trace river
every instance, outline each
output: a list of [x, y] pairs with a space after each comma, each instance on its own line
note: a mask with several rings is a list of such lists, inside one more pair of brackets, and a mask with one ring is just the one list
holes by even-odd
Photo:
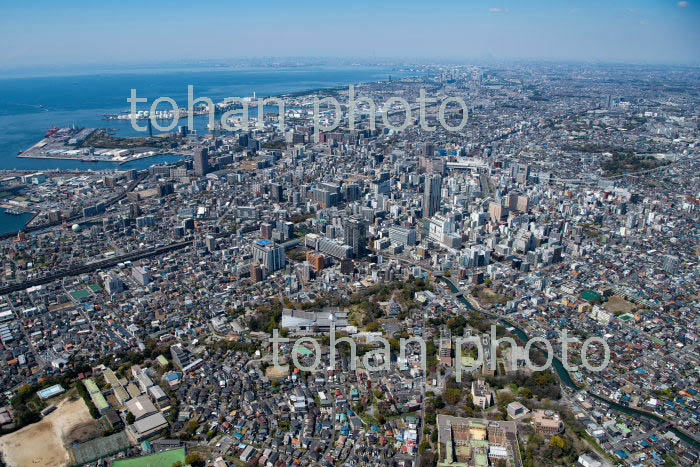
[[[594, 398], [606, 404], [613, 409], [629, 415], [640, 416], [657, 421], [662, 423], [667, 422], [663, 418], [651, 413], [642, 411], [618, 404], [587, 391]], [[516, 335], [525, 342], [529, 340], [528, 336], [522, 329], [507, 321], [494, 315], [480, 311], [474, 308], [468, 300], [462, 296], [457, 298], [470, 309], [484, 314], [491, 319], [497, 319], [501, 324], [513, 328]], [[553, 365], [562, 383], [576, 391], [584, 389], [576, 385], [558, 358], [554, 355], [553, 360]], [[694, 439], [672, 426], [670, 429], [677, 437], [696, 448], [700, 448], [700, 442]], [[447, 284], [452, 292], [455, 293], [460, 291], [450, 280], [444, 277], [439, 278]]]

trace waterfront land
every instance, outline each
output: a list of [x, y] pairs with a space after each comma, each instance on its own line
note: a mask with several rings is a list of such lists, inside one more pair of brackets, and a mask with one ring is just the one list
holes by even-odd
[[[334, 465], [498, 464], [497, 458], [515, 466], [645, 464], [694, 465], [699, 446], [700, 371], [697, 308], [699, 146], [697, 70], [625, 66], [522, 64], [425, 66], [421, 77], [358, 84], [355, 90], [400, 119], [394, 96], [415, 102], [423, 88], [469, 101], [467, 124], [457, 132], [440, 127], [439, 104], [425, 110], [431, 133], [418, 124], [396, 131], [379, 118], [372, 129], [370, 105], [357, 105], [354, 131], [350, 131], [345, 90], [333, 90], [344, 111], [338, 127], [314, 136], [312, 102], [322, 91], [285, 95], [290, 126], [282, 132], [276, 113], [264, 114], [260, 129], [125, 140], [95, 130], [59, 129], [45, 143], [69, 152], [109, 145], [95, 157], [129, 158], [158, 141], [189, 157], [182, 161], [130, 170], [6, 172], [2, 180], [3, 202], [38, 213], [30, 227], [6, 234], [1, 240], [0, 333], [2, 339], [0, 425], [12, 436], [41, 425], [37, 391], [56, 383], [82, 388], [89, 410], [100, 419], [100, 440], [116, 451], [100, 452], [106, 462], [184, 447], [192, 463]], [[480, 352], [474, 343], [457, 350], [457, 338], [476, 336], [490, 358], [457, 378], [457, 370], [473, 365]], [[331, 329], [356, 343], [358, 361], [352, 361], [349, 343], [337, 344], [338, 358], [332, 360]], [[562, 366], [562, 332], [579, 340], [568, 345], [569, 372]], [[442, 117], [455, 128], [465, 115], [455, 105]], [[553, 346], [552, 366], [533, 370], [525, 364], [547, 362], [545, 340]], [[278, 344], [279, 370], [269, 338], [276, 330], [289, 341]], [[426, 346], [410, 345], [400, 357], [401, 340], [420, 337]], [[316, 338], [319, 346], [295, 342], [299, 337]], [[334, 109], [323, 108], [321, 118], [331, 123]], [[391, 356], [373, 338], [386, 338]], [[120, 433], [121, 443], [111, 444], [110, 433]]]

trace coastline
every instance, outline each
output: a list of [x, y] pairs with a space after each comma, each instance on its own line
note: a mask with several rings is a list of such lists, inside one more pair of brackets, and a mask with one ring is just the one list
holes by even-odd
[[62, 156], [56, 156], [40, 154], [18, 154], [16, 158], [41, 159], [66, 160], [81, 162], [100, 162], [111, 163], [119, 165], [135, 161], [149, 158], [161, 155], [172, 154], [180, 155], [184, 156], [191, 155], [181, 151], [176, 152], [160, 150], [154, 152], [142, 153], [126, 159], [108, 159], [97, 157], [82, 156], [78, 157]]

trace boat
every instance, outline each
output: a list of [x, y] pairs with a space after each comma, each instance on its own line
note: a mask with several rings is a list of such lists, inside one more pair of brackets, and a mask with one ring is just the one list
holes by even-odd
[[7, 209], [4, 211], [8, 214], [15, 215], [20, 215], [25, 214], [23, 213], [25, 212], [14, 209]]

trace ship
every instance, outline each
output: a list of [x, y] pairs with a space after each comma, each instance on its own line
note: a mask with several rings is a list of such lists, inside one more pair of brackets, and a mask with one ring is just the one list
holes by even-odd
[[46, 134], [45, 135], [46, 138], [50, 137], [57, 133], [60, 129], [59, 127], [54, 125], [55, 126], [50, 127]]

